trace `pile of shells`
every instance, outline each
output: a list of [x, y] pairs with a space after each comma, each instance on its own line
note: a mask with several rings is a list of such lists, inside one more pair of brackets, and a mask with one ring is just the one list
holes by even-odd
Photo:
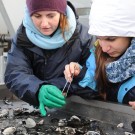
[[[33, 129], [39, 125], [43, 125], [44, 120], [42, 120], [35, 122], [35, 121], [32, 117], [32, 116], [36, 116], [40, 118], [41, 118], [40, 115], [39, 110], [35, 109], [32, 111], [28, 110], [30, 109], [24, 108], [16, 108], [14, 109], [11, 108], [7, 109], [0, 109], [0, 134], [7, 135], [27, 135], [28, 133], [28, 129]], [[36, 133], [37, 134], [36, 130], [34, 134]]]
[[[74, 115], [70, 117], [69, 115], [67, 118], [63, 118], [52, 117], [49, 115], [46, 117], [42, 117], [38, 109], [35, 109], [31, 110], [27, 108], [17, 108], [1, 109], [0, 107], [0, 134], [3, 135], [110, 135], [106, 133], [103, 126], [101, 125], [104, 124], [100, 121], [92, 119], [89, 119]], [[125, 124], [121, 123], [116, 126], [119, 128], [123, 128]], [[125, 135], [135, 135], [129, 132], [125, 132]], [[133, 124], [132, 122], [132, 127], [135, 127], [135, 121]]]
[[[2, 124], [0, 133], [4, 135], [26, 135], [31, 134], [44, 135], [48, 134], [49, 135], [55, 134], [64, 135], [98, 135], [102, 134], [103, 131], [100, 128], [98, 121], [86, 119], [76, 116], [75, 115], [68, 118], [61, 119], [55, 118], [51, 118], [50, 121], [50, 125], [47, 126], [44, 122], [45, 118], [41, 117], [40, 113], [38, 109], [34, 109], [33, 112], [26, 108], [13, 108], [15, 109], [10, 108], [8, 109], [6, 109], [0, 110], [0, 121], [2, 121], [1, 126]], [[38, 119], [38, 120], [36, 119], [37, 117]]]
[[74, 116], [72, 116], [68, 119], [64, 118], [66, 119], [57, 119], [55, 118], [50, 121], [53, 123], [57, 123], [57, 126], [51, 127], [50, 130], [49, 128], [47, 133], [47, 131], [46, 129], [47, 134], [48, 133], [50, 133], [53, 131], [54, 132], [57, 134], [62, 135], [104, 135], [106, 134], [102, 131], [101, 126], [98, 121], [94, 120], [84, 119], [78, 116], [72, 115]]

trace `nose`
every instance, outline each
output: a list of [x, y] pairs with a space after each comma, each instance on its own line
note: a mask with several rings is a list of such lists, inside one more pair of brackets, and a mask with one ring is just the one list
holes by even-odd
[[102, 40], [100, 40], [99, 43], [101, 47], [103, 52], [108, 52], [109, 51], [111, 47], [110, 46], [107, 42], [108, 41]]
[[42, 26], [43, 28], [48, 26], [48, 22], [47, 18], [43, 17], [45, 18], [42, 18], [41, 24], [41, 28]]

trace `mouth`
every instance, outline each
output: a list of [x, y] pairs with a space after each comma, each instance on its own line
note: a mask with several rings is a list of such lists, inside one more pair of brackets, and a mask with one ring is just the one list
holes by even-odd
[[50, 28], [44, 28], [41, 30], [46, 31], [50, 30]]
[[106, 52], [109, 53], [107, 54], [111, 56], [115, 54], [115, 52]]
[[41, 28], [42, 31], [50, 31], [51, 28]]

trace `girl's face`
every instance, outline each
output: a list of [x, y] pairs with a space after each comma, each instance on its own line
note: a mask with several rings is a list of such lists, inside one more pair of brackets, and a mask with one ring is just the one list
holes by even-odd
[[31, 17], [34, 24], [39, 31], [43, 34], [48, 36], [52, 34], [57, 28], [59, 24], [60, 17], [60, 13], [56, 11], [40, 11], [35, 13], [31, 16]]
[[97, 36], [98, 40], [99, 40], [99, 44], [101, 47], [103, 52], [107, 53], [110, 57], [118, 57], [124, 53], [129, 46], [130, 45], [130, 41], [131, 41], [129, 37], [123, 37], [107, 36]]

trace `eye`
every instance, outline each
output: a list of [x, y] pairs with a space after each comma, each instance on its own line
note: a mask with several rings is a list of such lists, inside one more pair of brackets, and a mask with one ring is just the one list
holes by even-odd
[[49, 14], [48, 17], [49, 18], [53, 18], [55, 16], [53, 14]]
[[115, 39], [110, 39], [112, 38], [106, 40], [110, 41], [115, 41]]
[[105, 40], [110, 41], [115, 41], [116, 39], [116, 37], [109, 37]]
[[33, 17], [38, 18], [40, 18], [42, 16], [38, 14], [33, 14]]

